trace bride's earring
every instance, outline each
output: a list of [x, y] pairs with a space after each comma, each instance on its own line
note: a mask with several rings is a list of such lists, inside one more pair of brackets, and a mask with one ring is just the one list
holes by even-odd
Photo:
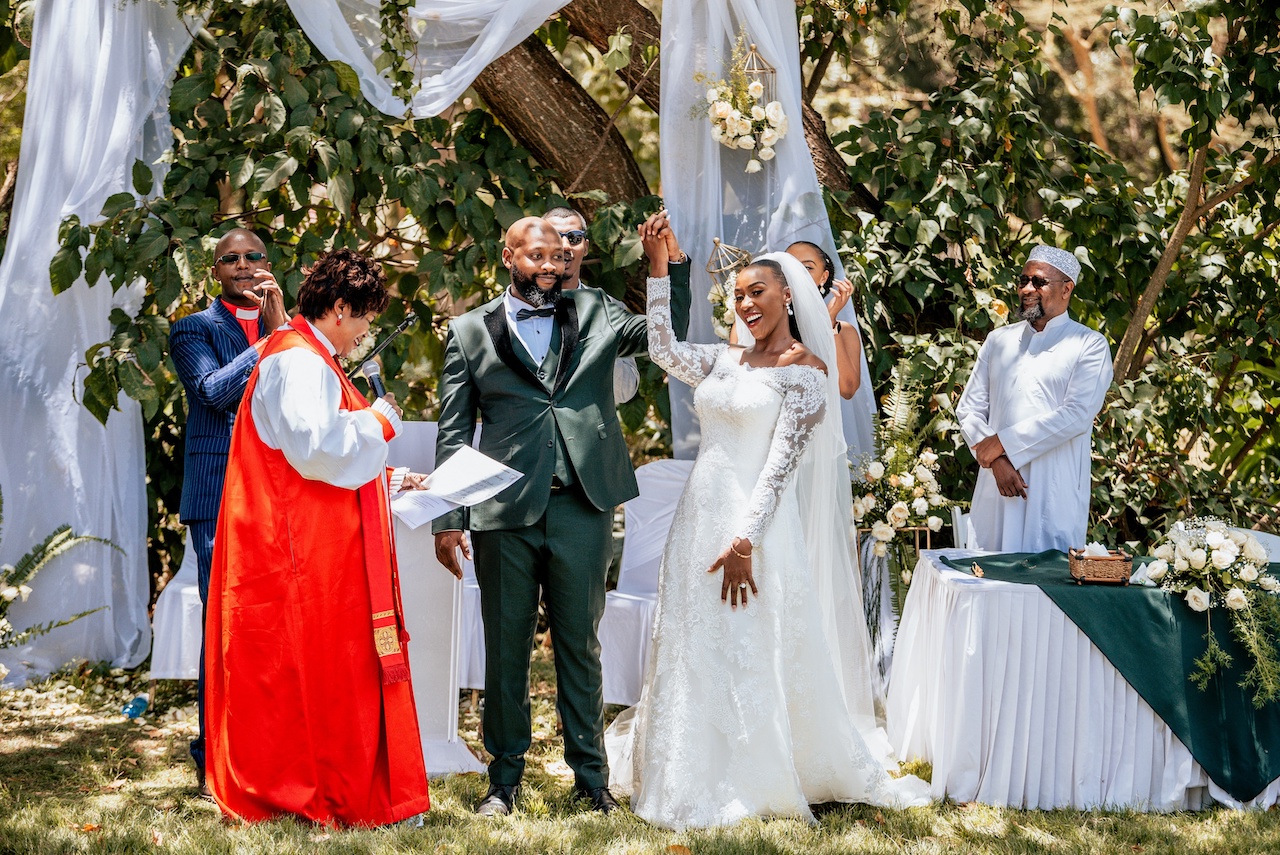
[[792, 305], [789, 301], [787, 304], [787, 312], [789, 316], [794, 316], [794, 310]]

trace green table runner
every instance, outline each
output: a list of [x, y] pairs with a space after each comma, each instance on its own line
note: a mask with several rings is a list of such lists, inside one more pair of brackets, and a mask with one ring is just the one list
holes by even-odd
[[[1250, 801], [1280, 775], [1280, 702], [1255, 711], [1249, 693], [1238, 685], [1248, 667], [1247, 654], [1229, 631], [1229, 617], [1223, 609], [1212, 609], [1212, 626], [1220, 644], [1233, 659], [1233, 667], [1220, 672], [1203, 692], [1189, 681], [1193, 661], [1205, 651], [1206, 614], [1193, 612], [1181, 596], [1144, 586], [1078, 585], [1070, 577], [1067, 555], [1057, 550], [1037, 554], [1017, 553], [940, 560], [954, 569], [969, 573], [975, 560], [991, 580], [1037, 585], [1093, 643], [1184, 744], [1214, 782], [1239, 801]], [[1271, 564], [1269, 572], [1280, 577], [1280, 564]]]

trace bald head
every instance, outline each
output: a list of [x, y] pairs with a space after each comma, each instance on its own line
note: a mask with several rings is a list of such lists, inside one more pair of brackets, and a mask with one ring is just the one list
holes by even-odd
[[235, 243], [249, 242], [255, 250], [265, 252], [265, 244], [253, 231], [243, 228], [235, 228], [224, 235], [219, 241], [215, 250], [215, 258], [225, 254], [229, 245]]
[[565, 261], [559, 234], [550, 224], [538, 217], [525, 217], [513, 223], [506, 233], [502, 261], [511, 273], [512, 286], [517, 296], [535, 307], [557, 302], [565, 277]]

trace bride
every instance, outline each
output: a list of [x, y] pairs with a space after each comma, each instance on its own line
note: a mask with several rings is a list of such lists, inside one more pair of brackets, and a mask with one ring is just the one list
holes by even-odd
[[848, 554], [848, 488], [840, 421], [833, 335], [826, 307], [801, 263], [783, 252], [765, 255], [738, 274], [735, 291], [739, 346], [681, 343], [672, 332], [664, 242], [642, 235], [651, 263], [648, 291], [649, 350], [654, 362], [696, 389], [694, 399], [702, 430], [700, 450], [675, 515], [662, 563], [651, 656], [641, 701], [611, 727], [613, 786], [632, 793], [632, 811], [656, 825], [676, 829], [730, 824], [748, 816], [813, 817], [808, 805], [839, 800], [897, 807], [928, 803], [927, 784], [915, 778], [892, 779], [863, 737], [874, 733], [866, 633]]

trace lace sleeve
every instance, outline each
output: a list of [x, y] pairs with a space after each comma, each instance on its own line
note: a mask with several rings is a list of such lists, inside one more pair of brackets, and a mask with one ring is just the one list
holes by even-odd
[[781, 381], [783, 400], [777, 424], [774, 431], [767, 460], [752, 492], [746, 512], [737, 529], [737, 535], [750, 540], [753, 545], [760, 543], [761, 536], [775, 513], [778, 503], [793, 476], [802, 455], [826, 411], [826, 377], [820, 370], [807, 366], [792, 366], [776, 370], [776, 378]]
[[653, 361], [670, 374], [691, 386], [696, 386], [709, 375], [725, 346], [721, 344], [695, 344], [682, 342], [677, 339], [672, 326], [670, 300], [670, 277], [647, 279], [647, 331], [649, 352]]

